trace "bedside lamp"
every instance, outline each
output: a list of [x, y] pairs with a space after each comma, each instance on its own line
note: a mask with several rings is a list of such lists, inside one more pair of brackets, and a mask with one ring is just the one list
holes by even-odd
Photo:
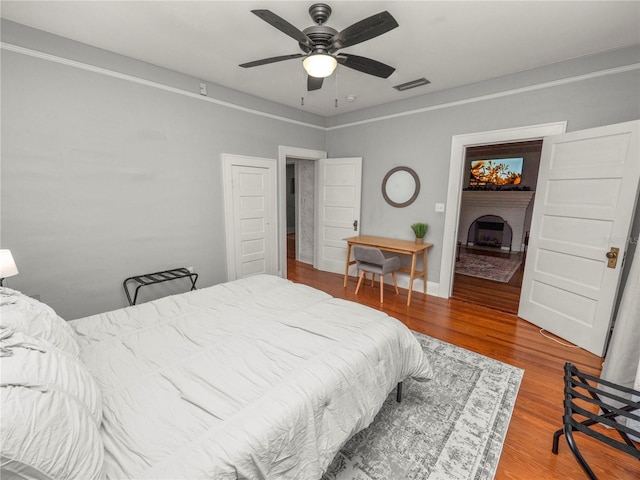
[[16, 265], [10, 250], [8, 249], [0, 249], [0, 286], [2, 286], [5, 278], [16, 275], [19, 273]]

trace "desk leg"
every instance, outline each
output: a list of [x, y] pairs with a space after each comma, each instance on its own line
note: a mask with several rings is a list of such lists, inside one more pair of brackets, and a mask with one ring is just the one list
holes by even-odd
[[416, 262], [417, 257], [417, 253], [414, 252], [412, 255], [412, 262], [410, 275], [410, 279], [408, 293], [407, 306], [411, 305], [410, 304], [412, 292], [412, 288], [414, 279]]
[[350, 264], [350, 259], [351, 245], [349, 242], [348, 245], [346, 258], [346, 262], [345, 271], [344, 282], [343, 286], [346, 288], [347, 287], [348, 275], [349, 268]]
[[426, 250], [423, 250], [423, 279], [424, 283], [423, 287], [423, 291], [426, 296], [427, 293], [427, 266], [428, 262], [427, 257], [427, 253], [428, 249], [424, 249]]

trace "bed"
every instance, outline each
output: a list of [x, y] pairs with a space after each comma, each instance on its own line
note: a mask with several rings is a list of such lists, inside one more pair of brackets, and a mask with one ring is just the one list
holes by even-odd
[[154, 479], [164, 478], [253, 479], [319, 479], [337, 452], [351, 436], [368, 426], [398, 382], [410, 377], [427, 382], [432, 370], [413, 334], [403, 324], [384, 313], [275, 276], [259, 275], [69, 322], [62, 321], [49, 307], [8, 288], [2, 289], [2, 315], [0, 325], [2, 417], [0, 426], [3, 478], [7, 478]]

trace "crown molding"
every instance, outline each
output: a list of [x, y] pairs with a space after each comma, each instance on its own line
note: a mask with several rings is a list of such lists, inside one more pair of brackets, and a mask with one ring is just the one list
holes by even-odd
[[123, 73], [50, 54], [30, 49], [7, 43], [1, 42], [0, 47], [4, 50], [64, 65], [123, 80], [181, 95], [252, 114], [269, 118], [276, 120], [303, 126], [322, 130], [326, 130], [326, 127], [320, 126], [257, 110], [245, 107], [239, 105], [171, 86]]
[[328, 131], [396, 118], [449, 108], [495, 99], [544, 89], [592, 79], [605, 76], [618, 74], [640, 69], [640, 62], [620, 67], [611, 68], [576, 76], [567, 77], [562, 79], [540, 83], [528, 86], [485, 95], [472, 97], [456, 101], [448, 102], [406, 111], [343, 124], [326, 128]]
[[236, 104], [145, 79], [131, 75], [42, 52], [7, 43], [1, 42], [0, 47], [4, 50], [72, 67], [170, 92], [233, 109], [279, 121], [325, 131], [330, 131], [408, 116], [491, 100], [588, 80], [595, 78], [623, 73], [640, 69], [640, 63], [631, 64], [545, 82], [485, 95], [476, 96], [468, 98], [376, 117], [329, 127], [321, 126], [241, 106]]

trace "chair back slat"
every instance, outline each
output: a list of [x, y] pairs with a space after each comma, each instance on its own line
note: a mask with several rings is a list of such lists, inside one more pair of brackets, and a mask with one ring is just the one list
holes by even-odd
[[353, 249], [354, 259], [358, 262], [362, 262], [381, 266], [385, 263], [385, 258], [383, 254], [380, 249], [372, 247], [360, 246], [354, 246]]

